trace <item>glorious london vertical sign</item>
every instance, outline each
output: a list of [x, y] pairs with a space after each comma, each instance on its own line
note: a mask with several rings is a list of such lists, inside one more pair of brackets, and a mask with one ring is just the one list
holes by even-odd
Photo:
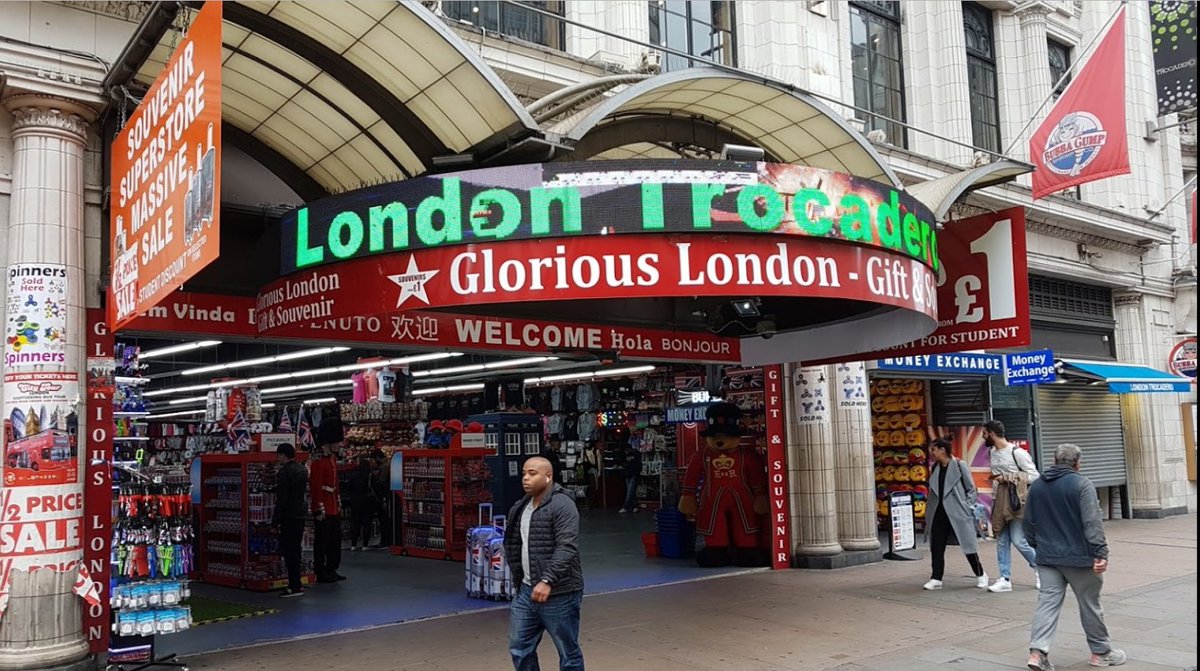
[[111, 470], [113, 419], [114, 367], [114, 338], [107, 325], [103, 309], [89, 309], [88, 313], [86, 423], [84, 501], [84, 537], [83, 562], [91, 577], [101, 588], [99, 604], [85, 603], [83, 620], [84, 634], [92, 654], [108, 650], [110, 634], [109, 586], [111, 573], [112, 521], [112, 477]]
[[784, 434], [783, 398], [783, 374], [781, 365], [764, 366], [765, 405], [767, 437], [767, 471], [769, 487], [769, 522], [771, 530], [771, 560], [773, 569], [790, 568], [790, 531], [789, 527], [786, 446]]
[[113, 263], [109, 294], [109, 324], [115, 330], [149, 309], [218, 257], [220, 224], [222, 3], [206, 1], [165, 67], [112, 145], [111, 255]]

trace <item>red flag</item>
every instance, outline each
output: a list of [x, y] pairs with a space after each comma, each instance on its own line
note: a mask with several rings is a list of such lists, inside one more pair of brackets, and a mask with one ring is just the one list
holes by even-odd
[[1033, 197], [1037, 199], [1067, 188], [1113, 176], [1130, 173], [1125, 106], [1125, 9], [1122, 8], [1098, 47], [1056, 103], [1030, 139], [1030, 161], [1037, 167], [1032, 177]]

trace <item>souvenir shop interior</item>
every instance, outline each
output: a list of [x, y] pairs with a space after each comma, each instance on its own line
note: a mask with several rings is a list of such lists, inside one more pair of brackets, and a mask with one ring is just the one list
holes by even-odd
[[[115, 617], [121, 645], [135, 644], [147, 612], [198, 610], [197, 600], [243, 605], [254, 617], [199, 626], [183, 617], [169, 628], [156, 625], [156, 650], [181, 654], [500, 606], [511, 586], [486, 582], [489, 559], [477, 560], [485, 582], [474, 587], [463, 579], [473, 551], [467, 531], [504, 514], [522, 495], [520, 465], [532, 455], [547, 456], [555, 466], [555, 479], [581, 510], [581, 551], [589, 593], [697, 579], [737, 568], [701, 568], [695, 563], [695, 535], [674, 517], [685, 466], [702, 442], [704, 407], [720, 397], [742, 408], [743, 446], [766, 450], [762, 370], [546, 356], [503, 356], [450, 352], [380, 352], [336, 346], [291, 346], [211, 340], [169, 340], [151, 337], [118, 336], [113, 455], [114, 479]], [[306, 592], [303, 599], [278, 599], [287, 579], [273, 517], [279, 444], [293, 444], [302, 463], [311, 459], [322, 423], [340, 421], [345, 441], [337, 464], [343, 511], [351, 510], [351, 494], [364, 480], [387, 485], [383, 499], [367, 513], [368, 539], [352, 528], [353, 515], [343, 512], [342, 583], [317, 585], [312, 568], [312, 521], [303, 539]], [[636, 510], [626, 502], [627, 473], [636, 477]]]

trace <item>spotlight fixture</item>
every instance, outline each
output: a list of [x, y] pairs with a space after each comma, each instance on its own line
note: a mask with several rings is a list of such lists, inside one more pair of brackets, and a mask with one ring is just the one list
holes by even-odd
[[757, 299], [736, 299], [731, 302], [734, 312], [739, 318], [756, 317], [762, 315], [759, 309], [760, 301]]

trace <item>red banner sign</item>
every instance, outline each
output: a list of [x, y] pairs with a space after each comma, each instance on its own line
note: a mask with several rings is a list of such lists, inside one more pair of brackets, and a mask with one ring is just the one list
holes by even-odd
[[1024, 209], [1019, 207], [947, 223], [939, 238], [944, 265], [937, 289], [938, 327], [933, 333], [919, 340], [876, 352], [862, 354], [854, 358], [859, 360], [1022, 346], [1031, 343]]
[[[293, 340], [336, 341], [340, 344], [388, 345], [521, 353], [572, 350], [617, 351], [623, 359], [690, 362], [737, 363], [740, 359], [740, 339], [690, 331], [581, 324], [466, 315], [414, 310], [377, 315], [363, 315], [321, 319], [276, 328], [270, 335]], [[253, 298], [177, 292], [127, 326], [127, 330], [207, 336], [259, 338]]]
[[168, 62], [112, 144], [112, 278], [109, 291], [110, 324], [117, 329], [157, 303], [218, 257], [220, 230], [222, 2], [205, 2]]
[[773, 569], [790, 569], [791, 552], [788, 488], [787, 454], [783, 407], [783, 374], [781, 365], [769, 365], [764, 367], [764, 391], [767, 449], [767, 471], [769, 487], [769, 504], [768, 521], [770, 525], [772, 542], [771, 555]]
[[640, 235], [634, 245], [623, 235], [435, 248], [404, 254], [356, 259], [279, 279], [259, 293], [256, 316], [261, 334], [277, 336], [296, 324], [322, 323], [422, 305], [438, 308], [525, 302], [677, 298], [742, 295], [849, 300], [903, 309], [934, 318], [937, 312], [934, 272], [924, 263], [893, 252], [816, 239], [779, 239], [773, 236]]
[[1029, 142], [1030, 162], [1036, 166], [1032, 179], [1033, 198], [1038, 199], [1064, 189], [1112, 176], [1130, 173], [1126, 119], [1125, 32], [1125, 10], [1122, 6], [1113, 24], [1093, 53], [1032, 135]]
[[113, 420], [114, 366], [114, 338], [107, 325], [104, 310], [90, 308], [87, 312], [88, 329], [87, 350], [88, 374], [86, 408], [87, 425], [84, 494], [84, 567], [101, 589], [99, 604], [86, 604], [83, 619], [84, 634], [92, 654], [108, 650], [110, 635], [109, 589], [111, 568], [110, 562], [112, 538], [112, 478], [111, 469]]

